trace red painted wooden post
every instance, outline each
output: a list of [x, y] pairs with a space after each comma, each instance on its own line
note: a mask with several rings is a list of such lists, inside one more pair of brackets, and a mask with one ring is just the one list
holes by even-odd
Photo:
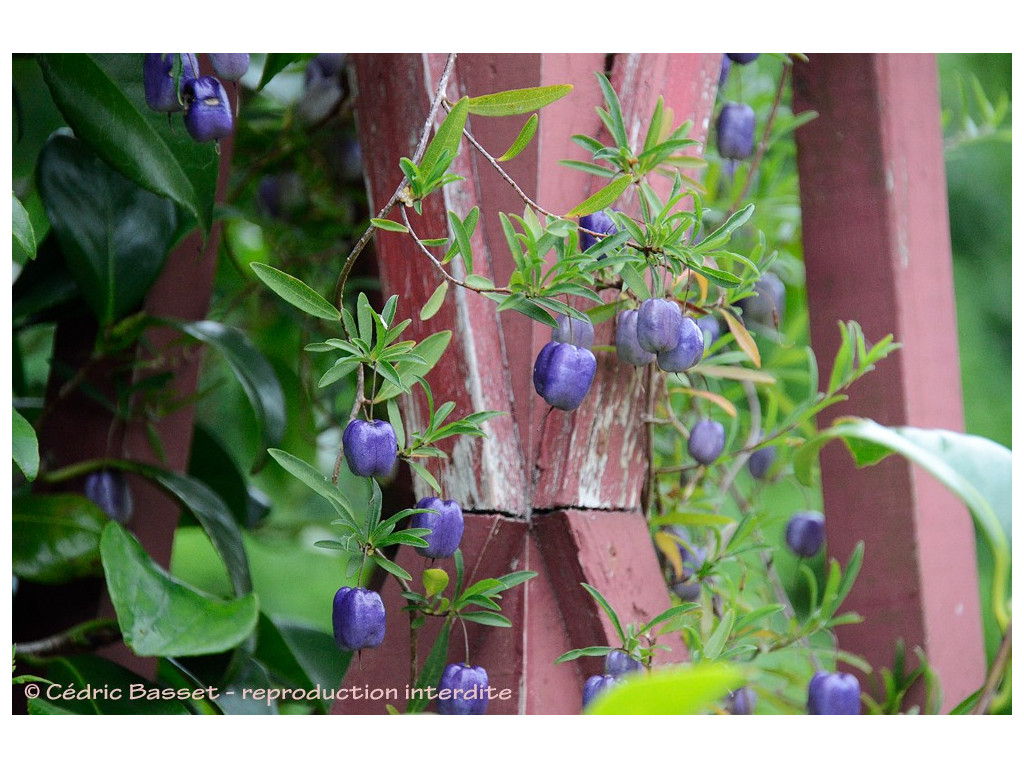
[[[555, 667], [553, 660], [571, 647], [616, 643], [611, 625], [578, 583], [585, 580], [603, 592], [625, 621], [649, 619], [671, 604], [639, 505], [646, 470], [643, 395], [639, 373], [601, 354], [595, 384], [583, 405], [572, 414], [549, 410], [532, 389], [531, 372], [536, 354], [549, 338], [548, 329], [512, 312], [496, 315], [493, 303], [473, 293], [455, 289], [437, 315], [425, 324], [413, 318], [412, 338], [450, 327], [456, 333], [440, 367], [429, 378], [437, 401], [455, 400], [457, 414], [483, 409], [505, 410], [510, 416], [491, 420], [489, 440], [460, 440], [449, 447], [453, 461], [435, 468], [446, 496], [457, 499], [468, 512], [464, 542], [468, 576], [473, 580], [522, 568], [538, 571], [539, 577], [507, 594], [502, 610], [514, 623], [514, 630], [470, 627], [471, 660], [489, 670], [491, 686], [511, 691], [509, 699], [492, 701], [491, 713], [578, 713], [583, 680], [600, 669], [594, 658]], [[570, 138], [573, 133], [595, 134], [601, 126], [594, 109], [603, 104], [595, 74], [605, 68], [605, 54], [469, 54], [460, 56], [448, 92], [450, 98], [546, 84], [569, 83], [576, 87], [570, 95], [541, 111], [539, 134], [528, 149], [504, 167], [530, 197], [550, 211], [565, 212], [597, 189], [589, 176], [558, 166], [558, 159], [583, 157]], [[359, 128], [374, 210], [390, 197], [401, 178], [397, 158], [411, 155], [445, 57], [436, 55], [356, 55], [355, 65]], [[720, 59], [718, 54], [615, 55], [610, 77], [622, 96], [628, 131], [640, 138], [660, 93], [678, 121], [693, 119], [695, 138], [705, 137], [714, 99]], [[524, 203], [498, 174], [470, 150], [463, 150], [451, 169], [468, 181], [446, 189], [445, 206], [462, 216], [479, 204], [482, 221], [473, 239], [475, 270], [502, 285], [513, 267], [497, 218], [497, 211], [522, 212]], [[375, 240], [384, 295], [399, 294], [399, 316], [414, 314], [441, 280], [405, 236], [381, 232]], [[354, 663], [344, 684], [405, 690], [410, 656], [408, 636], [394, 617], [385, 645]], [[508, 149], [526, 118], [471, 118], [468, 129], [494, 157]], [[431, 201], [413, 222], [420, 237], [448, 236], [446, 212]], [[405, 400], [406, 430], [423, 424], [422, 405], [414, 398]], [[398, 618], [403, 601], [390, 579], [382, 592], [390, 615]], [[337, 702], [335, 712], [381, 712], [380, 702]], [[417, 554], [404, 551], [398, 561], [417, 578], [424, 562]], [[461, 635], [454, 634], [450, 661], [461, 660]], [[424, 633], [419, 642], [420, 660], [434, 638]], [[609, 343], [610, 324], [604, 324], [596, 343]], [[663, 660], [685, 658], [681, 646]]]
[[[868, 417], [885, 424], [962, 430], [963, 422], [945, 182], [935, 59], [930, 55], [814, 55], [794, 69], [794, 109], [814, 109], [821, 115], [797, 133], [808, 296], [813, 344], [821, 365], [833, 359], [839, 343], [838, 320], [857, 319], [872, 342], [891, 332], [904, 347], [853, 388], [849, 401], [825, 411], [823, 424], [845, 413]], [[864, 615], [865, 623], [838, 628], [840, 647], [863, 655], [876, 667], [891, 667], [896, 639], [903, 638], [909, 651], [920, 645], [940, 677], [946, 709], [982, 685], [985, 669], [972, 524], [964, 506], [922, 470], [894, 457], [870, 469], [856, 469], [843, 447], [834, 444], [821, 457], [830, 555], [845, 561], [857, 540], [866, 541], [865, 564], [846, 606]]]

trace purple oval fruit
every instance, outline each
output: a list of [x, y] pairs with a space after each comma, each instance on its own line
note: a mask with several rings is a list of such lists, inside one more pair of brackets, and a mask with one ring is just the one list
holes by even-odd
[[486, 713], [489, 695], [488, 676], [484, 667], [453, 663], [446, 666], [441, 677], [437, 699], [438, 712], [443, 715], [482, 715]]
[[809, 684], [807, 705], [808, 713], [812, 715], [860, 715], [860, 685], [856, 677], [848, 673], [831, 673], [820, 671], [814, 674]]
[[569, 344], [552, 341], [543, 347], [536, 360], [533, 373], [533, 380], [536, 391], [549, 405], [564, 411], [573, 411], [579, 406], [589, 390], [596, 372], [596, 359], [590, 350]]
[[110, 519], [122, 524], [127, 524], [133, 516], [133, 498], [125, 477], [121, 471], [104, 469], [90, 474], [86, 477], [84, 493], [86, 497], [102, 509]]
[[589, 349], [594, 345], [594, 328], [590, 320], [582, 320], [561, 315], [557, 319], [558, 327], [552, 330], [552, 341], [569, 344]]
[[144, 55], [143, 70], [143, 81], [145, 98], [148, 108], [160, 112], [176, 112], [182, 109], [175, 86], [174, 69], [176, 59], [180, 54], [182, 63], [180, 78], [181, 84], [198, 76], [199, 68], [197, 59], [194, 53], [175, 54], [171, 53], [150, 53]]
[[691, 316], [686, 316], [681, 319], [677, 329], [677, 342], [671, 350], [660, 352], [657, 356], [657, 365], [663, 370], [669, 372], [682, 372], [688, 370], [701, 361], [704, 351], [704, 334]]
[[824, 515], [817, 511], [796, 512], [788, 522], [785, 533], [785, 540], [790, 549], [800, 557], [807, 558], [815, 556], [822, 548], [825, 538], [825, 522]]
[[719, 90], [726, 84], [731, 67], [732, 61], [727, 54], [723, 54], [718, 84]]
[[643, 669], [643, 664], [637, 659], [629, 655], [623, 650], [616, 649], [611, 651], [605, 658], [604, 667], [605, 674], [618, 678], [624, 675], [640, 671]]
[[184, 120], [187, 131], [196, 142], [205, 142], [219, 139], [230, 135], [233, 129], [233, 117], [231, 105], [224, 88], [218, 79], [212, 76], [204, 76], [182, 81], [183, 94], [186, 106]]
[[722, 335], [721, 325], [718, 319], [713, 315], [709, 314], [700, 316], [696, 320], [697, 325], [703, 332], [705, 339], [705, 347], [710, 348]]
[[250, 63], [250, 53], [210, 53], [208, 56], [212, 66], [217, 75], [227, 81], [236, 81], [241, 79], [248, 70]]
[[437, 514], [427, 513], [418, 513], [412, 516], [411, 527], [430, 529], [431, 533], [422, 536], [429, 546], [415, 548], [416, 552], [424, 557], [437, 558], [446, 558], [452, 556], [460, 544], [464, 529], [463, 513], [459, 504], [452, 500], [444, 500], [434, 497], [426, 497], [416, 503], [417, 508], [434, 510]]
[[586, 709], [594, 698], [604, 691], [618, 684], [618, 678], [610, 674], [605, 674], [601, 675], [594, 675], [588, 678], [584, 684], [582, 698], [582, 708]]
[[340, 649], [348, 651], [356, 651], [367, 648], [375, 648], [382, 644], [385, 633], [385, 610], [382, 599], [377, 592], [362, 588], [341, 587], [335, 594], [332, 617], [335, 641]]
[[[618, 230], [613, 220], [604, 210], [581, 217], [579, 224], [581, 228], [579, 235], [579, 242], [581, 250], [586, 251], [598, 243], [600, 239], [589, 233], [594, 232], [606, 235], [616, 234]], [[584, 229], [590, 232], [581, 231]]]
[[700, 464], [706, 466], [715, 462], [721, 454], [724, 449], [726, 437], [724, 424], [713, 420], [705, 419], [697, 422], [691, 430], [688, 442], [688, 450], [692, 458]]
[[747, 465], [750, 473], [755, 479], [764, 479], [775, 459], [776, 455], [776, 450], [775, 446], [768, 446], [755, 450], [749, 457]]
[[760, 54], [758, 53], [726, 53], [725, 56], [730, 60], [738, 64], [743, 65], [749, 64], [758, 58]]
[[679, 343], [679, 329], [683, 319], [681, 307], [673, 301], [659, 298], [650, 298], [641, 303], [637, 318], [637, 338], [640, 345], [644, 350], [657, 354], [670, 351]]
[[343, 452], [353, 474], [364, 477], [384, 477], [391, 473], [397, 459], [397, 440], [394, 429], [389, 422], [381, 420], [364, 421], [356, 418], [347, 426], [343, 435]]
[[757, 697], [755, 692], [751, 688], [744, 686], [729, 694], [727, 707], [731, 714], [736, 715], [751, 715], [756, 707]]
[[774, 327], [781, 324], [785, 306], [785, 285], [777, 275], [771, 272], [765, 272], [755, 283], [753, 287], [755, 294], [744, 298], [737, 302], [737, 306], [742, 309], [744, 322], [752, 322], [769, 327]]
[[656, 354], [649, 352], [641, 347], [637, 335], [638, 310], [630, 309], [622, 312], [617, 316], [616, 331], [616, 351], [619, 359], [628, 364], [635, 366], [642, 366], [647, 365], [656, 359]]
[[723, 105], [716, 122], [717, 144], [719, 155], [724, 158], [741, 160], [750, 157], [754, 151], [755, 115], [753, 108], [746, 104], [734, 102], [730, 102]]

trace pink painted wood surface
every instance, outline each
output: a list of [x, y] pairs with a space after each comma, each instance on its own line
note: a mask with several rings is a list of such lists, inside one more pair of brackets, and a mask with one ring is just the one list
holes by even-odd
[[[936, 65], [931, 55], [814, 55], [794, 69], [794, 109], [814, 109], [821, 115], [797, 133], [808, 296], [813, 346], [823, 368], [833, 359], [840, 339], [836, 322], [857, 319], [872, 343], [890, 332], [905, 346], [854, 387], [849, 400], [824, 412], [822, 425], [844, 414], [864, 416], [885, 424], [963, 430], [963, 421]], [[840, 646], [866, 657], [876, 668], [892, 666], [896, 638], [924, 649], [941, 682], [947, 709], [982, 684], [985, 670], [972, 523], [965, 508], [930, 475], [894, 457], [873, 468], [856, 469], [843, 446], [837, 444], [825, 449], [821, 458], [829, 554], [844, 562], [857, 541], [866, 541], [865, 564], [846, 606], [866, 617], [864, 623], [838, 628]]]
[[[453, 288], [437, 316], [423, 323], [413, 316], [412, 339], [451, 327], [456, 334], [440, 365], [428, 378], [437, 401], [455, 400], [457, 414], [480, 409], [504, 410], [510, 415], [488, 422], [491, 437], [448, 444], [452, 462], [433, 465], [446, 497], [456, 498], [467, 512], [466, 562], [485, 562], [476, 577], [503, 573], [513, 567], [536, 570], [540, 575], [503, 604], [514, 630], [472, 627], [473, 664], [493, 665], [491, 685], [509, 684], [515, 692], [512, 702], [494, 702], [490, 712], [578, 713], [583, 680], [601, 666], [593, 658], [555, 667], [553, 660], [574, 646], [616, 643], [608, 621], [578, 583], [585, 580], [601, 589], [626, 622], [652, 618], [671, 604], [639, 505], [646, 469], [642, 379], [635, 369], [602, 352], [594, 385], [582, 407], [570, 414], [550, 411], [532, 388], [532, 366], [537, 353], [550, 337], [550, 329], [512, 312], [496, 315], [493, 301]], [[595, 108], [603, 103], [595, 74], [605, 67], [605, 54], [467, 54], [460, 57], [447, 91], [451, 99], [537, 85], [570, 83], [574, 92], [540, 112], [540, 130], [531, 145], [505, 168], [531, 198], [548, 210], [563, 214], [596, 190], [591, 176], [559, 166], [558, 159], [583, 157], [570, 138], [575, 132], [601, 136]], [[357, 118], [374, 211], [388, 199], [401, 179], [397, 159], [411, 154], [445, 59], [443, 55], [354, 55], [354, 70], [360, 103]], [[630, 132], [641, 140], [659, 93], [674, 110], [676, 123], [692, 119], [696, 139], [705, 137], [721, 58], [716, 54], [614, 56], [611, 81], [623, 88], [623, 109]], [[445, 190], [444, 207], [464, 217], [473, 206], [481, 206], [480, 224], [473, 238], [475, 271], [504, 285], [513, 265], [499, 225], [498, 211], [523, 212], [524, 202], [477, 154], [465, 147], [450, 169], [468, 180]], [[404, 236], [383, 232], [375, 240], [384, 295], [400, 294], [399, 317], [413, 315], [442, 279]], [[378, 653], [367, 652], [346, 678], [346, 684], [404, 685], [408, 678], [409, 642], [405, 629], [394, 629]], [[495, 157], [507, 150], [528, 116], [506, 118], [469, 117], [468, 130]], [[447, 236], [446, 214], [439, 203], [427, 202], [421, 217], [409, 214], [420, 237]], [[402, 402], [406, 431], [423, 426], [424, 403], [415, 396]], [[404, 604], [390, 583], [384, 586], [385, 604], [393, 616]], [[402, 552], [399, 561], [417, 577], [418, 555]], [[360, 707], [337, 705], [336, 712], [380, 711], [380, 704]], [[612, 330], [610, 322], [598, 328], [598, 344], [611, 342]], [[458, 636], [452, 636], [452, 660], [460, 659]], [[685, 658], [680, 647], [662, 660]]]

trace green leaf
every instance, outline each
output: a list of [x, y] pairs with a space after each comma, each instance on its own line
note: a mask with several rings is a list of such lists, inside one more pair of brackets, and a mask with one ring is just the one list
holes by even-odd
[[[608, 119], [606, 124], [618, 147], [626, 150], [629, 145], [624, 124], [620, 103], [618, 97], [606, 76], [602, 73], [598, 73], [598, 78], [600, 86], [609, 110], [607, 114]], [[602, 114], [602, 110], [597, 110], [602, 117], [603, 122], [606, 115]]]
[[265, 451], [283, 440], [287, 423], [286, 402], [284, 392], [273, 368], [256, 346], [239, 330], [214, 321], [205, 320], [176, 325], [181, 331], [194, 338], [211, 346], [222, 354], [238, 380], [255, 413], [259, 432], [259, 445], [252, 472], [262, 467], [266, 459]]
[[[454, 211], [448, 211], [449, 222], [465, 267], [466, 274], [472, 274], [473, 270], [473, 259], [471, 239], [471, 230], [463, 224], [463, 222]], [[475, 222], [478, 215], [478, 210], [475, 206], [467, 217], [468, 222], [471, 218], [475, 225]]]
[[573, 86], [562, 84], [509, 90], [468, 99], [468, 113], [484, 116], [503, 116], [523, 114], [539, 109], [563, 97], [572, 91]]
[[408, 462], [411, 469], [438, 494], [441, 492], [440, 484], [430, 471], [420, 464], [415, 462]]
[[575, 217], [590, 214], [604, 209], [616, 202], [629, 186], [632, 180], [629, 176], [620, 176], [582, 202], [567, 213], [566, 217]]
[[213, 142], [198, 144], [179, 126], [171, 126], [165, 114], [152, 111], [146, 106], [143, 88], [143, 54], [61, 54], [39, 54], [38, 61], [54, 100], [75, 134], [116, 170], [143, 188], [174, 201], [193, 214], [206, 233], [211, 229], [218, 174], [218, 154]]
[[[92, 689], [97, 694], [51, 701], [42, 695], [37, 701], [53, 705], [53, 709], [45, 708], [45, 714], [124, 715], [188, 715], [189, 711], [183, 702], [172, 697], [175, 691], [163, 685], [158, 685], [111, 661], [96, 655], [80, 655], [55, 659], [46, 665], [45, 672], [49, 681], [57, 687], [54, 692], [58, 694], [67, 691], [79, 692]], [[104, 691], [119, 692], [119, 697], [99, 695]]]
[[651, 298], [650, 290], [646, 282], [640, 272], [631, 263], [623, 263], [619, 273], [625, 284], [637, 297], [641, 301]]
[[647, 633], [659, 625], [681, 615], [691, 612], [700, 608], [699, 604], [695, 603], [686, 603], [674, 606], [664, 611], [646, 624], [643, 627], [640, 631], [641, 634]]
[[735, 613], [731, 610], [727, 610], [723, 616], [717, 628], [705, 644], [703, 650], [703, 655], [705, 659], [713, 660], [721, 654], [732, 632], [735, 619]]
[[25, 476], [30, 482], [34, 480], [38, 472], [39, 462], [38, 440], [34, 430], [31, 425], [17, 410], [12, 408], [12, 458]]
[[428, 177], [435, 173], [435, 167], [444, 153], [448, 152], [449, 162], [457, 155], [461, 141], [463, 131], [468, 113], [469, 97], [463, 97], [452, 108], [426, 149], [419, 167], [422, 175]]
[[451, 622], [446, 618], [428, 654], [415, 684], [415, 689], [424, 692], [422, 696], [415, 696], [408, 700], [407, 712], [412, 713], [421, 712], [429, 705], [430, 701], [425, 694], [427, 688], [435, 688], [439, 685], [441, 676], [447, 661]]
[[440, 285], [435, 289], [429, 299], [423, 306], [420, 312], [420, 320], [427, 320], [435, 315], [440, 309], [446, 296], [449, 285], [447, 281], [442, 281]]
[[12, 504], [12, 571], [20, 578], [47, 584], [63, 583], [84, 576], [97, 575], [101, 572], [99, 556], [100, 537], [108, 519], [101, 509], [83, 496], [72, 494], [49, 495], [15, 495]]
[[274, 460], [293, 476], [330, 503], [339, 515], [348, 525], [356, 530], [361, 529], [356, 521], [355, 516], [345, 497], [341, 492], [322, 472], [306, 462], [284, 451], [270, 448], [269, 453]]
[[65, 135], [55, 135], [48, 141], [40, 155], [37, 176], [40, 193], [49, 219], [61, 245], [68, 267], [89, 307], [103, 325], [109, 325], [136, 309], [161, 271], [176, 229], [176, 213], [172, 202], [147, 191], [113, 170], [78, 139]]
[[467, 286], [475, 290], [482, 291], [492, 290], [495, 289], [495, 285], [491, 279], [481, 275], [473, 274], [471, 275], [467, 275], [464, 281]]
[[533, 301], [527, 298], [522, 294], [513, 294], [502, 301], [497, 308], [499, 312], [501, 311], [514, 310], [536, 321], [553, 328], [557, 327], [557, 322], [548, 312]]
[[474, 612], [462, 612], [459, 614], [463, 620], [494, 627], [512, 627], [512, 622], [502, 614], [486, 611], [476, 611]]
[[706, 277], [713, 282], [718, 285], [725, 288], [732, 288], [741, 284], [742, 280], [731, 273], [726, 271], [691, 262], [688, 262], [687, 266], [694, 271]]
[[12, 191], [12, 228], [14, 237], [25, 252], [33, 260], [36, 256], [36, 236], [28, 212], [16, 195]]
[[235, 600], [223, 601], [206, 596], [177, 581], [152, 561], [140, 544], [117, 523], [109, 522], [102, 533], [100, 548], [108, 590], [125, 643], [138, 656], [191, 656], [222, 652], [237, 646], [249, 637], [256, 627], [258, 612], [256, 595], [251, 593]]
[[449, 576], [445, 570], [437, 568], [425, 569], [421, 577], [425, 593], [428, 598], [443, 593], [449, 582]]
[[581, 583], [581, 586], [589, 593], [602, 609], [611, 621], [624, 646], [626, 642], [626, 636], [617, 615], [610, 605], [597, 589], [586, 583]]
[[[413, 363], [401, 366], [400, 377], [404, 386], [411, 385], [415, 378], [425, 375], [438, 361], [450, 342], [452, 334], [450, 329], [433, 334], [417, 344], [414, 351], [424, 360], [425, 364]], [[403, 390], [389, 383], [384, 383], [379, 389], [373, 402], [383, 402], [399, 394]]]
[[537, 114], [533, 114], [527, 121], [522, 128], [513, 143], [508, 150], [497, 159], [498, 162], [505, 162], [512, 159], [522, 152], [529, 144], [536, 132], [539, 122]]
[[605, 656], [614, 649], [609, 646], [593, 646], [584, 648], [575, 649], [561, 655], [553, 662], [556, 664], [574, 660], [581, 657]]
[[635, 675], [623, 680], [621, 684], [609, 687], [590, 703], [586, 714], [601, 715], [668, 715], [699, 714], [745, 683], [744, 677], [735, 667], [725, 664], [705, 664], [656, 667], [648, 675]]
[[258, 492], [251, 494], [243, 473], [232, 456], [211, 428], [197, 421], [193, 435], [187, 474], [207, 486], [225, 505], [238, 525], [243, 528], [252, 528], [261, 522], [267, 510], [265, 505], [258, 502]]
[[369, 558], [378, 566], [389, 573], [406, 582], [411, 581], [412, 577], [406, 570], [392, 561], [382, 555], [374, 555]]
[[734, 214], [716, 230], [710, 234], [697, 245], [697, 250], [704, 252], [712, 251], [722, 247], [729, 241], [733, 232], [745, 223], [754, 213], [754, 204], [748, 204]]
[[302, 54], [296, 53], [268, 53], [265, 60], [264, 67], [257, 90], [261, 90], [280, 72], [291, 63], [302, 58]]
[[307, 314], [327, 320], [336, 321], [341, 317], [338, 309], [302, 281], [275, 268], [258, 262], [254, 262], [250, 265], [260, 279], [273, 291], [282, 298]]
[[403, 224], [386, 219], [374, 218], [370, 219], [372, 225], [377, 228], [383, 230], [402, 233], [407, 233], [410, 231]]

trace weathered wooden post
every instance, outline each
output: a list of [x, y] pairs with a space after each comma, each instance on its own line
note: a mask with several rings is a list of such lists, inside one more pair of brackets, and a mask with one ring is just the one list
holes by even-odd
[[[583, 406], [573, 413], [550, 411], [532, 389], [534, 357], [550, 337], [549, 330], [512, 311], [496, 316], [492, 302], [468, 291], [451, 291], [441, 311], [426, 324], [413, 320], [412, 337], [420, 338], [439, 329], [454, 328], [453, 342], [430, 380], [436, 399], [456, 401], [456, 414], [483, 409], [507, 410], [510, 416], [490, 421], [491, 438], [452, 445], [452, 461], [437, 472], [446, 497], [457, 499], [468, 513], [463, 546], [469, 579], [498, 575], [514, 569], [535, 569], [539, 577], [506, 594], [503, 611], [514, 623], [514, 629], [470, 629], [471, 661], [488, 669], [491, 686], [512, 692], [507, 700], [491, 701], [492, 713], [579, 713], [584, 678], [600, 669], [594, 658], [557, 666], [552, 662], [569, 648], [617, 643], [612, 626], [578, 583], [597, 586], [627, 621], [649, 619], [671, 605], [639, 503], [647, 468], [642, 376], [608, 355], [599, 355], [597, 378]], [[607, 68], [605, 54], [471, 54], [458, 57], [449, 97], [568, 82], [575, 91], [541, 112], [539, 133], [528, 149], [505, 166], [527, 195], [550, 211], [566, 212], [593, 192], [591, 177], [559, 166], [557, 160], [581, 156], [570, 135], [597, 132], [602, 97], [594, 74]], [[355, 55], [359, 129], [374, 210], [387, 200], [401, 179], [398, 158], [410, 156], [444, 62], [443, 55]], [[698, 140], [706, 135], [720, 66], [720, 54], [642, 54], [613, 56], [609, 76], [622, 97], [627, 126], [635, 133], [644, 130], [659, 94], [674, 111], [677, 123], [691, 118]], [[523, 211], [523, 200], [481, 157], [464, 149], [452, 169], [467, 181], [449, 188], [444, 205], [462, 216], [479, 204], [482, 216], [473, 243], [477, 270], [502, 285], [513, 263], [498, 223], [497, 211]], [[441, 280], [404, 236], [381, 232], [376, 243], [383, 293], [399, 295], [407, 313], [423, 304]], [[352, 666], [345, 684], [405, 689], [411, 650], [407, 632], [391, 631], [382, 647]], [[495, 157], [511, 146], [522, 120], [469, 117], [468, 129]], [[447, 236], [445, 208], [430, 201], [414, 222], [421, 237]], [[382, 592], [397, 631], [403, 601], [390, 579]], [[418, 579], [424, 560], [404, 547], [398, 561]], [[378, 703], [338, 702], [335, 712], [380, 711]], [[414, 425], [422, 421], [414, 401], [407, 401], [406, 418]], [[461, 660], [461, 636], [453, 633], [451, 661]], [[419, 640], [421, 660], [434, 638], [425, 630]], [[667, 658], [684, 659], [681, 643]]]
[[[851, 413], [887, 424], [963, 430], [963, 418], [936, 65], [933, 55], [871, 54], [822, 54], [794, 66], [794, 109], [814, 109], [821, 115], [798, 131], [797, 136], [811, 337], [821, 364], [833, 359], [840, 339], [837, 322], [856, 319], [872, 341], [892, 332], [904, 348], [852, 388], [849, 400], [824, 412], [825, 421]], [[821, 456], [829, 554], [844, 561], [858, 540], [867, 542], [864, 566], [846, 606], [865, 616], [866, 622], [837, 629], [840, 646], [865, 657], [877, 668], [892, 666], [896, 640], [901, 637], [909, 651], [920, 645], [941, 681], [946, 709], [982, 685], [985, 669], [972, 524], [964, 506], [926, 472], [895, 457], [869, 469], [856, 469], [844, 448], [833, 444]]]

